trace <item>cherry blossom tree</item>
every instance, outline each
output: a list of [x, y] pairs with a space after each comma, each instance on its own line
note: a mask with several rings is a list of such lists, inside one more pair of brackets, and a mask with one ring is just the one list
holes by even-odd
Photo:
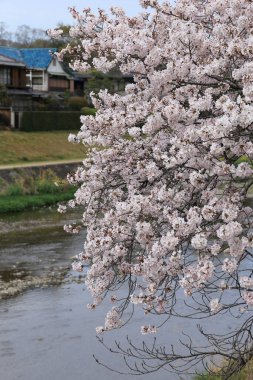
[[[183, 372], [201, 361], [207, 366], [209, 356], [226, 358], [225, 379], [243, 367], [253, 353], [253, 254], [252, 211], [249, 200], [252, 185], [253, 129], [253, 2], [249, 0], [178, 0], [176, 5], [154, 0], [140, 0], [144, 12], [130, 19], [121, 8], [112, 8], [109, 16], [101, 9], [96, 16], [89, 8], [80, 12], [70, 9], [77, 24], [70, 29], [70, 35], [78, 42], [73, 46], [69, 45], [59, 53], [59, 59], [70, 54], [73, 58], [70, 66], [76, 71], [88, 71], [91, 67], [106, 73], [116, 67], [123, 74], [133, 74], [133, 83], [127, 85], [124, 94], [109, 94], [107, 89], [91, 95], [97, 111], [96, 116], [83, 116], [81, 130], [68, 138], [74, 143], [83, 143], [90, 148], [90, 154], [74, 174], [69, 175], [69, 181], [79, 185], [75, 198], [66, 206], [60, 206], [61, 211], [81, 205], [84, 211], [82, 222], [77, 225], [65, 226], [66, 231], [79, 232], [83, 226], [88, 229], [84, 249], [73, 265], [74, 270], [82, 271], [88, 262], [89, 266], [86, 278], [86, 284], [94, 299], [90, 308], [96, 308], [111, 291], [113, 306], [107, 313], [104, 326], [98, 327], [96, 332], [103, 334], [128, 322], [124, 312], [131, 306], [143, 308], [144, 314], [154, 314], [157, 325], [143, 324], [141, 334], [155, 333], [159, 328], [160, 320], [166, 316], [168, 325], [172, 316], [179, 316], [177, 308], [179, 294], [183, 292], [187, 311], [182, 317], [200, 319], [231, 315], [241, 322], [233, 332], [222, 336], [208, 333], [200, 329], [208, 344], [203, 348], [196, 348], [190, 336], [182, 343], [186, 352], [178, 353], [173, 348], [130, 344], [130, 349], [124, 349], [119, 343], [115, 349], [125, 360], [135, 373], [151, 372], [163, 367]], [[136, 358], [136, 363], [131, 366], [130, 358]], [[56, 37], [62, 31], [54, 31]]]

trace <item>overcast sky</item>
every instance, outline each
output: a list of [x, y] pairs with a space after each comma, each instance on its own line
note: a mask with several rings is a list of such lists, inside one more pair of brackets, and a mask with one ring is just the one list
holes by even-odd
[[140, 9], [139, 2], [138, 0], [0, 0], [0, 21], [5, 22], [8, 30], [11, 32], [15, 31], [18, 26], [26, 24], [27, 26], [43, 29], [54, 28], [59, 21], [68, 24], [72, 24], [72, 19], [68, 11], [68, 7], [75, 6], [78, 11], [86, 7], [90, 7], [94, 9], [100, 8], [108, 10], [112, 5], [124, 7], [129, 15], [136, 15]]

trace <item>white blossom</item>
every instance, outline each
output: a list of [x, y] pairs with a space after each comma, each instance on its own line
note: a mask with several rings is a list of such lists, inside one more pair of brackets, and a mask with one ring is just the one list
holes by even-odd
[[235, 259], [231, 259], [231, 260], [227, 258], [223, 260], [222, 270], [225, 272], [232, 273], [236, 270], [237, 266], [237, 261]]
[[214, 298], [216, 299], [212, 299], [210, 302], [210, 308], [211, 312], [215, 313], [219, 312], [222, 307], [221, 303], [220, 303], [218, 298]]
[[157, 331], [157, 327], [154, 325], [143, 325], [145, 326], [141, 326], [141, 333], [144, 335], [154, 333], [158, 332]]
[[253, 286], [253, 279], [246, 276], [241, 276], [239, 279], [240, 285], [243, 287], [249, 289], [247, 288], [252, 288]]
[[191, 239], [191, 243], [194, 248], [199, 250], [204, 249], [207, 245], [207, 241], [206, 237], [202, 234], [198, 234], [196, 235]]
[[[130, 18], [121, 8], [113, 7], [111, 16], [101, 10], [96, 15], [88, 8], [79, 13], [72, 7], [71, 12], [76, 22], [69, 33], [74, 39], [57, 57], [72, 56], [71, 68], [82, 73], [92, 68], [104, 72], [118, 69], [123, 76], [132, 75], [132, 82], [120, 94], [102, 90], [97, 94], [91, 93], [90, 98], [97, 110], [96, 116], [81, 116], [82, 127], [76, 135], [70, 134], [69, 141], [84, 144], [89, 152], [75, 172], [68, 175], [69, 182], [78, 186], [73, 200], [58, 208], [61, 212], [79, 206], [84, 210], [80, 224], [65, 224], [66, 232], [77, 233], [86, 228], [84, 247], [73, 266], [78, 272], [89, 262], [85, 282], [94, 299], [92, 305], [97, 306], [112, 288], [114, 307], [107, 315], [105, 326], [97, 328], [99, 333], [122, 326], [121, 311], [130, 301], [145, 312], [173, 313], [175, 307], [171, 299], [179, 284], [188, 298], [194, 294], [191, 301], [198, 299], [195, 292], [210, 296], [210, 310], [215, 313], [223, 309], [218, 294], [230, 293], [236, 302], [253, 305], [251, 293], [251, 279], [245, 271], [251, 258], [253, 218], [252, 206], [246, 206], [252, 186], [253, 134], [253, 46], [252, 29], [253, 9], [250, 1], [227, 0], [201, 1], [178, 0], [174, 5], [157, 0], [140, 0], [144, 9], [152, 7], [151, 14], [144, 13]], [[118, 288], [124, 281], [128, 282], [130, 291], [119, 295]], [[154, 332], [155, 328], [144, 323], [142, 333]], [[240, 287], [248, 290], [241, 294]], [[118, 310], [118, 302], [122, 303]]]

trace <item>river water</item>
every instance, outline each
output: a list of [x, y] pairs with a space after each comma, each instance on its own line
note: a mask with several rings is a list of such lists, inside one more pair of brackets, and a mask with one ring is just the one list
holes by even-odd
[[[43, 210], [26, 212], [1, 218], [0, 223], [0, 368], [0, 380], [118, 380], [143, 379], [172, 380], [180, 378], [163, 370], [143, 376], [120, 375], [96, 363], [93, 354], [108, 366], [127, 373], [127, 368], [118, 356], [106, 351], [96, 338], [95, 327], [104, 323], [104, 316], [112, 305], [103, 304], [98, 311], [89, 311], [85, 305], [92, 300], [83, 285], [83, 277], [71, 272], [71, 257], [82, 250], [84, 236], [66, 234], [62, 227], [65, 222], [75, 221], [76, 214], [61, 215], [53, 209], [43, 209]], [[169, 346], [173, 343], [176, 347], [183, 331], [194, 337], [196, 343], [202, 344], [201, 337], [197, 334], [196, 322], [182, 319], [171, 319], [157, 335], [159, 344]], [[105, 339], [108, 344], [112, 345], [115, 339], [125, 345], [127, 335], [135, 342], [140, 345], [144, 337], [139, 332], [144, 319], [141, 311], [136, 314], [131, 323], [116, 332], [107, 333]], [[227, 316], [225, 320], [210, 319], [207, 324], [211, 331], [222, 331], [233, 328], [232, 322]], [[148, 344], [152, 344], [152, 337], [148, 336], [145, 340]], [[180, 379], [192, 379], [190, 375], [184, 374]]]

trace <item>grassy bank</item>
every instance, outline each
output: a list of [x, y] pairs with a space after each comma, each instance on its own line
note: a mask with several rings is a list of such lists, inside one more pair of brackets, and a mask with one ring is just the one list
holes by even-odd
[[49, 206], [61, 202], [70, 200], [74, 194], [74, 188], [62, 193], [50, 194], [30, 195], [8, 196], [0, 196], [0, 213], [6, 213], [23, 211], [27, 209], [42, 207]]
[[42, 170], [39, 176], [33, 175], [30, 173], [22, 172], [16, 175], [14, 179], [11, 183], [6, 181], [2, 178], [0, 178], [0, 213], [5, 213], [21, 211], [25, 210], [25, 209], [41, 207], [52, 205], [58, 202], [67, 201], [72, 198], [76, 189], [75, 187], [69, 185], [65, 178], [64, 180], [60, 178], [50, 169]]
[[[69, 132], [65, 131], [35, 132], [5, 131], [0, 131], [0, 165], [25, 163], [36, 162], [47, 162], [61, 160], [68, 160], [83, 159], [87, 152], [84, 146], [80, 144], [75, 145], [68, 142], [68, 138]], [[76, 133], [72, 131], [71, 133]]]

